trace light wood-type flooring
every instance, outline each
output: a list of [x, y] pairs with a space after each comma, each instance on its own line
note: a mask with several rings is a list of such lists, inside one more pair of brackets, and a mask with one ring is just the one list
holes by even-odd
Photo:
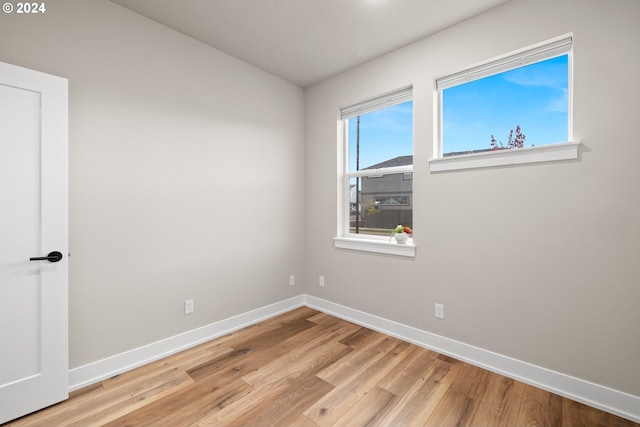
[[294, 426], [436, 426], [440, 427], [457, 426], [640, 426], [634, 423], [547, 392], [306, 307], [302, 307], [75, 392], [67, 401], [14, 421], [7, 426], [263, 426], [275, 427]]

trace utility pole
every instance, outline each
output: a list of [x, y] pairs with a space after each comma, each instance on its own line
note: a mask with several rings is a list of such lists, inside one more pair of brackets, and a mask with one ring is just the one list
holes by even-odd
[[[360, 200], [360, 179], [359, 175], [356, 179], [356, 222], [355, 231], [357, 235], [359, 233], [360, 211], [361, 207]], [[357, 123], [356, 146], [356, 170], [359, 171], [360, 169], [360, 117], [358, 114], [357, 119]]]

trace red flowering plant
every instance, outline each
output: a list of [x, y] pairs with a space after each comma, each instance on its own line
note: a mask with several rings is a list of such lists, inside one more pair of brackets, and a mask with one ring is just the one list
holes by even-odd
[[394, 237], [397, 233], [405, 233], [411, 236], [413, 232], [411, 228], [407, 226], [397, 225], [395, 229], [392, 232], [389, 240]]
[[515, 139], [514, 136], [514, 129], [510, 130], [506, 146], [500, 141], [496, 140], [493, 134], [491, 136], [491, 143], [492, 151], [521, 148], [523, 148], [526, 137], [521, 131], [520, 125], [517, 125], [515, 131]]

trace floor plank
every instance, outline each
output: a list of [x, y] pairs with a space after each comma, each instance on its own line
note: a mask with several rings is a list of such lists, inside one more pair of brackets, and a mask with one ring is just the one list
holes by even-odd
[[562, 427], [636, 427], [640, 425], [633, 422], [574, 401], [562, 397]]
[[[386, 337], [379, 345], [371, 346], [364, 354], [369, 355], [358, 371], [354, 373], [340, 370], [329, 373], [324, 379], [336, 387], [319, 400], [304, 413], [312, 421], [320, 425], [333, 425], [341, 418], [370, 391], [375, 387], [380, 380], [392, 369], [403, 361], [406, 356], [404, 350], [408, 347], [408, 343]], [[357, 360], [351, 360], [350, 367]], [[375, 357], [371, 352], [376, 352]]]
[[532, 427], [536, 426], [555, 427], [562, 425], [562, 398], [559, 396], [535, 387], [529, 385], [525, 385], [524, 393], [520, 410], [517, 422], [517, 427]]
[[391, 412], [381, 423], [382, 426], [423, 426], [428, 420], [458, 373], [459, 367], [443, 361], [436, 359], [427, 369], [423, 374], [418, 377], [415, 383], [412, 387], [401, 399], [398, 404]]
[[446, 393], [426, 423], [424, 427], [431, 427], [454, 426], [459, 427], [468, 426], [472, 426], [471, 422], [478, 408], [478, 401], [462, 393], [454, 391], [450, 388]]
[[577, 426], [640, 427], [635, 423], [454, 359], [346, 321], [308, 307], [302, 307], [74, 392], [67, 401], [6, 424], [2, 427], [123, 426], [266, 426], [270, 427], [369, 426], [521, 426], [572, 427]]
[[461, 366], [459, 375], [456, 378], [452, 384], [451, 390], [466, 396], [472, 399], [479, 400], [483, 395], [486, 389], [490, 372], [484, 369], [473, 366], [465, 363]]
[[488, 382], [471, 425], [483, 425], [499, 427], [501, 426], [510, 427], [516, 425], [517, 420], [522, 401], [525, 384], [494, 373], [488, 374]]
[[397, 404], [400, 398], [393, 393], [380, 387], [376, 386], [354, 405], [350, 407], [346, 413], [333, 424], [334, 427], [352, 427], [365, 426], [370, 427], [377, 426], [390, 412]]
[[288, 383], [286, 387], [281, 387], [277, 393], [273, 393], [269, 399], [261, 401], [250, 410], [244, 412], [241, 416], [228, 419], [227, 423], [215, 424], [221, 426], [287, 426], [293, 421], [297, 419], [302, 411], [332, 390], [333, 386], [314, 375], [309, 375], [304, 377], [301, 381], [293, 381]]
[[404, 363], [396, 367], [383, 378], [379, 385], [383, 388], [399, 396], [404, 396], [414, 385], [417, 378], [424, 373], [431, 364], [436, 360], [438, 353], [412, 345], [409, 349], [410, 353]]
[[252, 388], [239, 378], [225, 383], [216, 383], [215, 387], [208, 383], [198, 384], [183, 392], [167, 396], [148, 404], [142, 408], [132, 411], [105, 425], [111, 427], [118, 427], [161, 424], [182, 426], [192, 425], [202, 418], [221, 410], [226, 406], [241, 399], [252, 391]]

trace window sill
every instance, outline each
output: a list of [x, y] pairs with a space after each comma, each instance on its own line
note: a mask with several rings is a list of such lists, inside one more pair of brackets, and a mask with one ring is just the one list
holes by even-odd
[[440, 172], [469, 169], [511, 165], [577, 159], [580, 141], [569, 142], [535, 147], [526, 147], [518, 149], [493, 151], [489, 152], [463, 155], [431, 159], [429, 161], [430, 172]]
[[380, 240], [375, 240], [363, 238], [337, 237], [334, 240], [334, 247], [344, 249], [387, 254], [408, 257], [415, 257], [416, 246], [413, 243], [413, 239], [410, 239], [407, 244], [398, 244], [394, 241]]

